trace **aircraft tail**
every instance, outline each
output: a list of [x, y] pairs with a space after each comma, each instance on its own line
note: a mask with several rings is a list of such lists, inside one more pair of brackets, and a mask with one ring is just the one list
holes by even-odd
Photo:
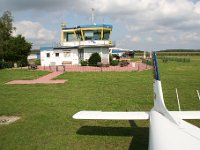
[[167, 109], [165, 105], [163, 96], [162, 87], [160, 79], [160, 76], [158, 66], [157, 57], [155, 52], [153, 52], [152, 63], [153, 61], [153, 68], [154, 82], [153, 86], [154, 94], [154, 109], [159, 112], [162, 113], [164, 113], [166, 110]]
[[154, 82], [153, 86], [154, 94], [154, 105], [153, 109], [158, 112], [165, 116], [172, 121], [177, 124], [178, 124], [178, 123], [177, 119], [174, 118], [167, 109], [165, 105], [165, 102], [164, 101], [162, 87], [160, 77], [159, 71], [158, 67], [157, 56], [155, 52], [153, 52], [152, 63], [153, 61], [153, 66]]

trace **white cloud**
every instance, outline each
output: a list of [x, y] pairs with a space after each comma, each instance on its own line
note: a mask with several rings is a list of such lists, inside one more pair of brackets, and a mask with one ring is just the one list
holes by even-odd
[[15, 22], [14, 23], [15, 28], [16, 26], [16, 30], [13, 34], [15, 35], [22, 34], [27, 40], [31, 42], [35, 45], [43, 44], [48, 43], [55, 42], [56, 38], [56, 33], [53, 31], [51, 31], [43, 27], [39, 22], [35, 22], [24, 20], [25, 21]]
[[200, 42], [200, 34], [192, 32], [186, 32], [184, 33], [180, 36], [180, 39], [185, 42], [197, 41]]
[[[17, 28], [30, 39], [41, 39], [38, 41], [49, 41], [54, 40], [55, 33], [43, 27], [41, 23], [45, 23], [50, 20], [51, 23], [55, 25], [53, 29], [57, 30], [61, 19], [69, 22], [69, 24], [76, 25], [88, 23], [84, 21], [90, 18], [91, 8], [95, 8], [96, 23], [103, 23], [99, 18], [103, 18], [114, 26], [113, 32], [117, 32], [113, 38], [113, 40], [121, 41], [119, 45], [121, 44], [128, 48], [136, 45], [141, 49], [149, 46], [150, 42], [155, 47], [162, 47], [162, 45], [172, 47], [172, 43], [178, 47], [182, 47], [181, 43], [184, 41], [191, 41], [191, 46], [195, 45], [197, 49], [200, 45], [198, 39], [200, 32], [199, 28], [200, 24], [200, 1], [196, 0], [122, 0], [88, 0], [84, 1], [80, 0], [57, 0], [56, 2], [53, 0], [35, 0], [30, 2], [26, 0], [2, 0], [0, 8], [12, 10], [26, 14], [26, 12], [30, 11], [30, 15], [37, 16], [36, 14], [40, 14], [40, 19], [35, 19], [40, 23], [32, 22], [33, 30], [32, 34], [29, 28], [22, 30], [20, 26]], [[59, 37], [59, 30], [56, 36]], [[130, 37], [126, 37], [127, 33]]]
[[131, 41], [135, 43], [139, 43], [141, 40], [141, 38], [137, 36], [135, 36], [131, 38]]
[[153, 38], [152, 37], [148, 37], [145, 39], [149, 42], [153, 42]]

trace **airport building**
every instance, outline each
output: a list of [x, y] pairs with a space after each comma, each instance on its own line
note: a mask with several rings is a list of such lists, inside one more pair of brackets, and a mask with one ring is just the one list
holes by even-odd
[[80, 65], [81, 60], [88, 60], [92, 53], [99, 53], [101, 57], [101, 61], [104, 65], [109, 63], [109, 48], [113, 47], [114, 45], [110, 38], [111, 33], [113, 28], [112, 25], [104, 24], [94, 24], [92, 25], [85, 25], [73, 27], [69, 28], [63, 25], [61, 27], [61, 37], [60, 46], [50, 47], [41, 47], [40, 49], [41, 63], [42, 66], [63, 65], [71, 64], [72, 65]]

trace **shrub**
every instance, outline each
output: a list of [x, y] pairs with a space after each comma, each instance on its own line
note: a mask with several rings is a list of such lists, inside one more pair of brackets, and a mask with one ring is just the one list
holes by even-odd
[[112, 60], [110, 63], [111, 66], [117, 66], [119, 63], [119, 61], [117, 60]]
[[93, 53], [90, 57], [88, 61], [89, 66], [97, 66], [97, 62], [101, 62], [101, 58], [99, 54], [100, 53]]
[[121, 59], [120, 58], [118, 54], [113, 54], [113, 56], [112, 54], [113, 58], [117, 59]]
[[38, 59], [34, 61], [34, 64], [37, 65], [41, 65], [41, 63], [39, 59]]
[[4, 69], [4, 62], [2, 61], [0, 61], [0, 69]]
[[86, 60], [81, 60], [81, 66], [87, 66], [88, 65], [88, 61]]
[[111, 63], [113, 61], [113, 57], [112, 54], [109, 54], [109, 62]]
[[128, 66], [129, 62], [126, 60], [122, 60], [120, 63], [120, 65], [121, 67]]
[[28, 62], [27, 59], [21, 59], [21, 60], [17, 62], [17, 66], [19, 67], [23, 67], [28, 66]]
[[152, 60], [144, 59], [142, 59], [142, 63], [149, 65], [153, 65]]
[[6, 61], [0, 61], [0, 69], [8, 68], [12, 68], [14, 66], [13, 62], [9, 61], [5, 62]]

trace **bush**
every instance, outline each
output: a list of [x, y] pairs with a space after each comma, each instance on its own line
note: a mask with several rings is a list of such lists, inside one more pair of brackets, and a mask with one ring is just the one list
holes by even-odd
[[88, 61], [86, 60], [81, 60], [81, 66], [87, 66], [88, 65]]
[[113, 57], [112, 54], [109, 54], [109, 62], [111, 63], [113, 61]]
[[17, 66], [19, 67], [23, 67], [28, 66], [28, 62], [27, 59], [23, 58], [25, 59], [21, 59], [21, 60], [17, 62]]
[[144, 59], [142, 59], [142, 63], [149, 65], [153, 65], [152, 60]]
[[100, 53], [93, 53], [90, 57], [88, 61], [89, 66], [97, 66], [97, 63], [100, 62], [101, 62], [101, 58], [99, 54]]
[[112, 60], [110, 63], [111, 66], [117, 66], [119, 63], [119, 61], [117, 60]]
[[4, 69], [4, 62], [2, 61], [0, 61], [0, 69]]
[[37, 65], [41, 65], [41, 63], [39, 59], [38, 59], [34, 61], [34, 64]]
[[8, 68], [12, 68], [14, 66], [13, 62], [9, 61], [5, 62], [4, 61], [0, 61], [0, 69]]
[[122, 60], [120, 63], [120, 65], [121, 67], [128, 66], [129, 62], [126, 60]]
[[120, 59], [120, 56], [117, 54], [113, 54], [113, 56], [112, 54], [113, 58], [118, 59]]

